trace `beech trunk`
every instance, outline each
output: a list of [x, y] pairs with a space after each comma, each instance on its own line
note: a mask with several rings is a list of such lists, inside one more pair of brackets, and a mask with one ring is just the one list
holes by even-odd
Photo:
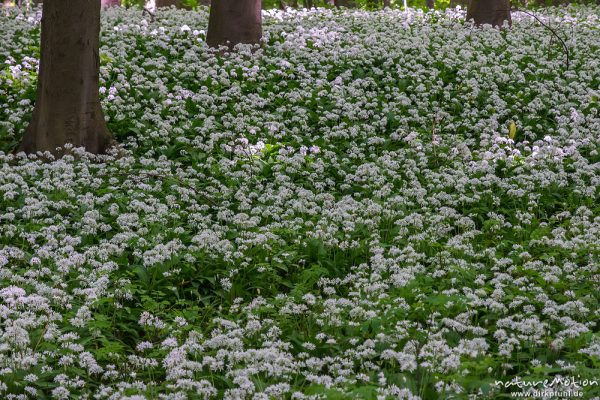
[[43, 10], [41, 26], [41, 51], [36, 100], [32, 120], [26, 130], [21, 144], [18, 150], [33, 154], [38, 151], [48, 151], [59, 156], [62, 152], [55, 149], [69, 143], [77, 147], [83, 147], [89, 152], [98, 154], [105, 152], [112, 142], [101, 107], [99, 95], [99, 44], [100, 22], [100, 0], [54, 0], [43, 2]]
[[262, 33], [261, 0], [219, 0], [213, 2], [210, 12], [207, 36], [207, 44], [211, 47], [217, 47], [223, 45], [227, 45], [230, 49], [239, 43], [255, 44], [260, 43]]
[[351, 0], [334, 0], [334, 5], [337, 7], [346, 7], [350, 8], [355, 6], [354, 2]]
[[506, 20], [511, 25], [510, 0], [471, 0], [468, 6], [467, 11], [466, 20], [468, 21], [472, 19], [477, 26], [488, 24], [498, 27], [501, 27]]

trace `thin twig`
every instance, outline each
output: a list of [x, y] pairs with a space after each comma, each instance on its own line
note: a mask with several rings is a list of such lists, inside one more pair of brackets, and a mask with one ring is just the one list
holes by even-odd
[[568, 70], [570, 65], [570, 55], [568, 47], [565, 41], [559, 36], [555, 30], [546, 24], [538, 18], [535, 14], [516, 8], [514, 8], [513, 11], [517, 11], [522, 12], [532, 17], [537, 21], [544, 27], [550, 31], [560, 42], [565, 51], [566, 57], [566, 70]]
[[148, 14], [150, 18], [150, 22], [154, 22], [156, 17], [154, 13], [151, 12], [148, 8], [144, 7], [142, 13], [143, 16], [145, 12], [146, 13]]

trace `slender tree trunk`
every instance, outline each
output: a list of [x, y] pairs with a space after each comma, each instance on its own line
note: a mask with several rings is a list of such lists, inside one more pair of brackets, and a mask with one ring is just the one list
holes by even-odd
[[102, 8], [117, 6], [120, 6], [120, 0], [101, 0], [101, 4]]
[[249, 43], [253, 44], [260, 43], [262, 34], [261, 0], [218, 0], [213, 3], [210, 12], [207, 36], [207, 44], [211, 47], [217, 47], [221, 45], [227, 45], [230, 49], [239, 43]]
[[287, 5], [284, 0], [279, 0], [278, 5], [280, 10], [285, 10], [287, 7]]
[[429, 10], [430, 8], [430, 10], [435, 8], [435, 1], [433, 0], [426, 0], [426, 4], [428, 8]]
[[383, 0], [383, 7], [386, 8], [390, 8], [390, 5], [391, 1], [389, 0]]
[[472, 19], [476, 25], [480, 25], [489, 24], [494, 26], [501, 27], [506, 20], [511, 25], [510, 0], [471, 0], [467, 10], [466, 20], [468, 21]]
[[43, 3], [43, 13], [41, 25], [41, 52], [36, 101], [32, 120], [26, 130], [19, 150], [30, 154], [39, 151], [49, 151], [57, 156], [63, 153], [55, 149], [70, 142], [76, 147], [84, 147], [90, 153], [104, 153], [112, 142], [101, 107], [99, 95], [99, 44], [100, 22], [100, 0], [50, 0]]
[[348, 0], [334, 0], [334, 5], [337, 7], [349, 7], [347, 8], [353, 7], [353, 4]]
[[298, 0], [292, 0], [290, 3], [290, 7], [296, 8], [297, 10], [298, 6]]

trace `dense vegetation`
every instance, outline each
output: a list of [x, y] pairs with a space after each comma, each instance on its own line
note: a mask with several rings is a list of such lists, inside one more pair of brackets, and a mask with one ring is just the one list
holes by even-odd
[[[508, 390], [493, 383], [514, 378], [537, 380], [559, 376], [597, 379], [600, 362], [599, 300], [600, 230], [600, 7], [548, 9], [540, 18], [566, 40], [570, 63], [559, 41], [530, 16], [515, 13], [511, 29], [474, 28], [464, 23], [462, 12], [332, 11], [266, 12], [264, 48], [219, 55], [205, 46], [206, 11], [158, 11], [154, 21], [137, 9], [114, 8], [104, 13], [101, 54], [101, 100], [112, 132], [123, 146], [108, 157], [79, 153], [48, 164], [35, 156], [11, 155], [31, 115], [39, 53], [39, 14], [3, 10], [0, 19], [0, 384], [3, 398], [263, 398], [385, 399], [496, 398]], [[600, 396], [598, 385], [583, 388], [586, 398]]]

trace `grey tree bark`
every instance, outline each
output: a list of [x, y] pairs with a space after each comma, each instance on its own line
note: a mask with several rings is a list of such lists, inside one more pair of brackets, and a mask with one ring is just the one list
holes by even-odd
[[470, 0], [467, 10], [466, 21], [473, 20], [476, 25], [481, 26], [479, 25], [489, 24], [494, 26], [501, 27], [506, 20], [511, 25], [510, 0]]
[[217, 47], [223, 45], [227, 45], [230, 49], [239, 43], [246, 43], [253, 44], [260, 43], [262, 36], [261, 0], [220, 0], [213, 2], [210, 11], [207, 35], [207, 44], [211, 47]]
[[43, 12], [41, 24], [41, 51], [36, 100], [32, 119], [24, 134], [19, 150], [28, 153], [34, 153], [38, 151], [49, 151], [57, 156], [64, 152], [55, 149], [69, 143], [77, 147], [84, 147], [89, 153], [104, 153], [112, 143], [112, 138], [108, 130], [101, 107], [99, 95], [99, 64], [100, 0], [50, 0], [43, 3]]
[[334, 0], [334, 5], [337, 7], [347, 7], [349, 8], [354, 6], [353, 2], [350, 1], [352, 0]]

